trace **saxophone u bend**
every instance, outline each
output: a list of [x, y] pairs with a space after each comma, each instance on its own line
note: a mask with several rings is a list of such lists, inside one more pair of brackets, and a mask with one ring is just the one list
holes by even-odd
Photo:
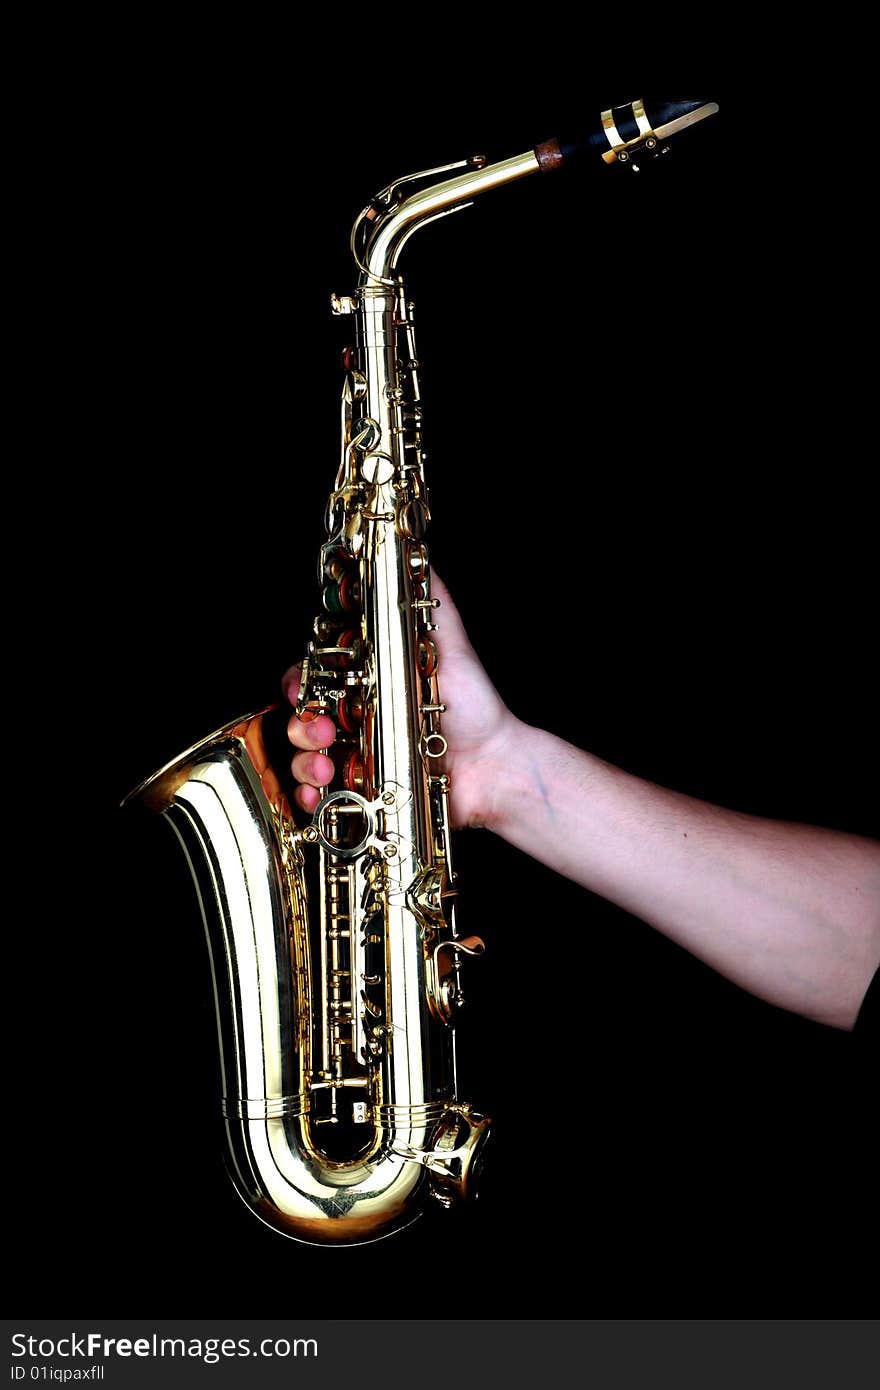
[[187, 857], [201, 906], [209, 949], [218, 1026], [227, 1155], [235, 1188], [260, 1219], [284, 1235], [309, 1243], [343, 1245], [378, 1240], [410, 1224], [432, 1198], [447, 1206], [475, 1194], [490, 1131], [490, 1120], [458, 1096], [454, 1031], [464, 957], [482, 954], [482, 940], [459, 934], [435, 631], [437, 614], [425, 537], [429, 520], [413, 310], [396, 267], [402, 248], [418, 227], [467, 206], [479, 194], [585, 154], [624, 164], [662, 152], [668, 135], [718, 109], [712, 103], [635, 103], [605, 112], [595, 130], [579, 141], [554, 141], [492, 165], [479, 157], [389, 184], [360, 214], [351, 237], [359, 278], [354, 295], [333, 297], [333, 311], [353, 319], [355, 343], [346, 353], [339, 468], [329, 500], [318, 569], [323, 601], [303, 665], [298, 711], [330, 713], [340, 734], [331, 752], [338, 770], [308, 823], [299, 825], [291, 809], [285, 759], [272, 756], [272, 710], [248, 714], [189, 749], [130, 794], [167, 818]]

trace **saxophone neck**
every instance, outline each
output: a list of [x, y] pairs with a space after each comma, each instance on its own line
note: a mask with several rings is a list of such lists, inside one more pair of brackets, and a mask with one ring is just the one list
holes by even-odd
[[[480, 154], [458, 163], [417, 173], [388, 186], [359, 215], [352, 232], [352, 250], [361, 272], [360, 288], [391, 283], [402, 248], [416, 230], [432, 221], [467, 207], [479, 194], [540, 171], [541, 165], [534, 149], [489, 165]], [[414, 189], [411, 186], [427, 179], [440, 179]], [[454, 177], [443, 178], [451, 171]], [[363, 239], [359, 248], [358, 237]]]
[[482, 155], [404, 177], [382, 190], [360, 214], [352, 230], [351, 248], [361, 273], [360, 288], [392, 283], [401, 249], [419, 227], [468, 206], [480, 194], [538, 172], [549, 172], [571, 163], [619, 164], [638, 171], [640, 163], [668, 152], [667, 139], [718, 112], [718, 104], [702, 100], [661, 101], [637, 99], [606, 110], [569, 137], [549, 140], [520, 154], [489, 164]]

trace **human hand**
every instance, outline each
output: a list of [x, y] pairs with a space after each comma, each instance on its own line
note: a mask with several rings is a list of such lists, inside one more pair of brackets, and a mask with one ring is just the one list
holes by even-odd
[[[438, 673], [442, 700], [446, 707], [441, 727], [448, 746], [444, 768], [450, 778], [450, 815], [454, 826], [491, 824], [494, 815], [493, 792], [497, 782], [497, 766], [516, 721], [497, 693], [469, 641], [460, 616], [443, 582], [432, 572], [432, 593], [442, 601], [437, 614], [438, 630], [433, 634], [439, 657]], [[299, 784], [294, 797], [301, 809], [312, 814], [334, 774], [333, 761], [317, 750], [330, 745], [335, 737], [335, 727], [328, 715], [300, 718], [294, 712], [288, 724], [288, 738], [297, 751], [292, 760], [292, 773]], [[295, 705], [300, 685], [301, 667], [296, 664], [285, 673], [282, 683], [286, 698]]]

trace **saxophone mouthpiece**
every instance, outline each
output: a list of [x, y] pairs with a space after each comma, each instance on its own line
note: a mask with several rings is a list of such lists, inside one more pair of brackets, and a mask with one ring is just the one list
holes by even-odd
[[638, 158], [652, 158], [667, 152], [666, 139], [719, 111], [718, 103], [701, 100], [672, 101], [640, 98], [603, 111], [591, 129], [579, 136], [551, 139], [536, 147], [534, 153], [542, 170], [552, 170], [585, 155], [599, 156], [606, 163], [628, 165], [635, 170], [639, 169]]

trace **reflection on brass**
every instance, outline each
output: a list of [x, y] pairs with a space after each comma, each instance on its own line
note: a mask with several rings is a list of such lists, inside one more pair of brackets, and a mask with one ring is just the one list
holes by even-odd
[[[219, 1040], [223, 1122], [233, 1183], [257, 1216], [276, 1231], [304, 1242], [341, 1245], [373, 1241], [409, 1225], [433, 1196], [444, 1206], [474, 1194], [491, 1122], [459, 1098], [453, 1027], [463, 1001], [460, 975], [464, 958], [483, 954], [481, 938], [459, 935], [442, 716], [431, 579], [425, 532], [429, 526], [413, 305], [396, 270], [401, 250], [416, 229], [466, 206], [478, 194], [559, 163], [558, 146], [550, 145], [489, 166], [482, 157], [401, 179], [378, 193], [354, 224], [351, 243], [359, 273], [356, 294], [333, 296], [332, 312], [352, 317], [357, 346], [346, 354], [338, 469], [331, 485], [319, 562], [320, 611], [303, 665], [297, 708], [300, 717], [327, 711], [336, 723], [335, 776], [311, 818], [294, 813], [288, 798], [290, 749], [282, 735], [288, 713], [261, 710], [219, 730], [161, 769], [131, 794], [166, 817], [184, 850], [194, 879], [209, 947]], [[281, 753], [272, 754], [271, 722], [281, 716]], [[610, 140], [619, 140], [612, 116], [606, 112]]]

